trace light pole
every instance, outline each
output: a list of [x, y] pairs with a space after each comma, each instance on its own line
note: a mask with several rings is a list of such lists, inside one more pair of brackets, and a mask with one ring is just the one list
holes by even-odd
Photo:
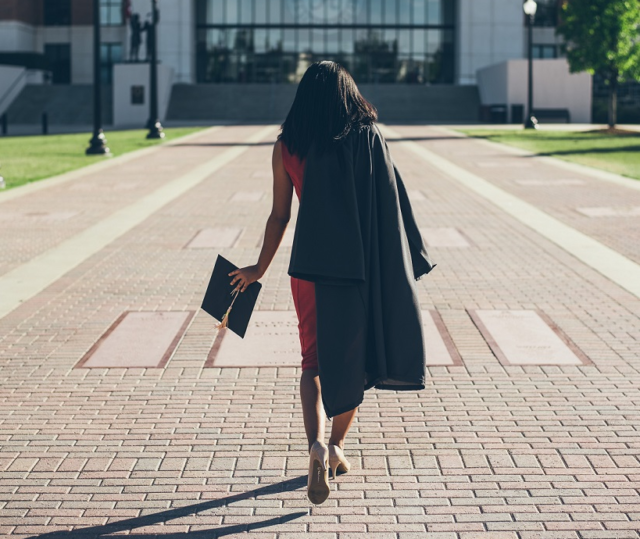
[[94, 124], [93, 136], [86, 151], [86, 155], [103, 155], [109, 153], [109, 149], [106, 145], [107, 142], [102, 129], [101, 88], [101, 72], [100, 68], [101, 60], [101, 37], [100, 32], [101, 28], [100, 13], [100, 0], [94, 0], [93, 4], [94, 42], [94, 56], [93, 63], [94, 75], [93, 90], [94, 110], [93, 114]]
[[537, 9], [537, 3], [533, 0], [527, 0], [523, 5], [524, 12], [527, 17], [528, 35], [528, 107], [526, 120], [524, 125], [525, 129], [536, 129], [538, 121], [533, 114], [533, 47], [532, 43], [533, 33], [533, 25], [535, 16]]
[[159, 139], [165, 137], [158, 115], [158, 87], [157, 64], [157, 25], [159, 21], [159, 13], [157, 5], [157, 0], [152, 0], [152, 19], [151, 26], [148, 31], [152, 32], [150, 41], [151, 45], [150, 66], [150, 105], [149, 132], [146, 139]]

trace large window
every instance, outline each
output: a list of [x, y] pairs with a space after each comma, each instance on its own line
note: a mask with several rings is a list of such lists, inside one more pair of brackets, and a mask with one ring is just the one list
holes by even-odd
[[71, 24], [71, 0], [44, 0], [43, 9], [43, 21], [45, 26], [66, 26]]
[[101, 60], [101, 80], [102, 84], [108, 85], [112, 84], [113, 76], [113, 64], [122, 62], [122, 43], [102, 43], [100, 52]]
[[119, 26], [124, 24], [123, 9], [123, 0], [100, 0], [100, 11], [101, 25], [106, 26]]
[[555, 45], [532, 45], [532, 49], [533, 57], [537, 59], [551, 59], [558, 58], [558, 47]]
[[558, 23], [558, 17], [560, 6], [558, 0], [537, 0], [537, 8], [534, 20], [534, 26], [541, 27], [555, 27]]
[[340, 62], [351, 72], [358, 83], [454, 83], [454, 64], [455, 0], [197, 0], [197, 82], [298, 82], [308, 66], [314, 61], [328, 59]]
[[44, 54], [50, 67], [51, 82], [54, 84], [71, 84], [71, 47], [69, 43], [57, 43], [55, 44], [44, 44]]

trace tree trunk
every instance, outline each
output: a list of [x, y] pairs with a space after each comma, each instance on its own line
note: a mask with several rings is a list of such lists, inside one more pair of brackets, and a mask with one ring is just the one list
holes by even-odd
[[608, 120], [609, 128], [612, 129], [616, 126], [617, 120], [617, 90], [618, 82], [616, 77], [610, 81], [609, 88], [609, 107]]

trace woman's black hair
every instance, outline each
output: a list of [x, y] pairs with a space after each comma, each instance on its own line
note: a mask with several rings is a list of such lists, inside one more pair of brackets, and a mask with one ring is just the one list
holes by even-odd
[[296, 154], [301, 160], [306, 157], [313, 142], [317, 144], [321, 154], [333, 144], [341, 140], [349, 134], [351, 130], [360, 126], [373, 124], [378, 118], [376, 108], [361, 95], [350, 73], [341, 65], [332, 61], [321, 61], [313, 64], [308, 68], [299, 84], [294, 101], [279, 134], [278, 139], [284, 143], [291, 154]]

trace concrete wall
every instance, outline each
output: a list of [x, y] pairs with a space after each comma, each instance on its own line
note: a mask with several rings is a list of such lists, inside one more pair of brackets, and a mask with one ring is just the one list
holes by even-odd
[[0, 51], [7, 52], [34, 52], [36, 45], [36, 27], [19, 21], [0, 21]]
[[[224, 121], [267, 121], [280, 123], [284, 120], [292, 104], [297, 88], [296, 84], [176, 84], [173, 88], [167, 119], [175, 122], [186, 121], [190, 122], [203, 121], [209, 122]], [[375, 85], [362, 84], [359, 88], [363, 94], [378, 110], [381, 122], [425, 123], [471, 123], [478, 121], [479, 100], [477, 88], [473, 86], [379, 84]]]
[[523, 58], [525, 51], [525, 29], [522, 2], [511, 0], [458, 0], [458, 22], [456, 50], [457, 62], [457, 75], [456, 80], [458, 84], [476, 84], [476, 71], [481, 68], [515, 58]]
[[27, 80], [26, 76], [27, 72], [25, 68], [12, 66], [6, 66], [0, 65], [0, 116], [8, 109], [10, 105], [22, 90], [26, 84]]
[[[534, 27], [533, 32], [533, 41], [534, 45], [559, 45], [564, 42], [562, 37], [556, 34], [554, 27]], [[526, 50], [526, 43], [525, 45], [525, 52]]]
[[[150, 103], [149, 84], [149, 64], [118, 64], [114, 66], [113, 103], [113, 118], [115, 127], [143, 127], [149, 118]], [[167, 66], [159, 65], [158, 71], [159, 116], [161, 121], [165, 121], [173, 80], [173, 69]], [[132, 86], [142, 86], [144, 90], [144, 104], [131, 104]]]
[[[571, 74], [566, 59], [534, 60], [533, 73], [533, 109], [569, 109], [572, 123], [590, 123], [592, 103], [592, 77], [587, 73]], [[528, 60], [520, 59], [506, 62], [479, 70], [477, 75], [482, 105], [507, 105], [510, 111], [511, 104], [523, 104], [526, 110], [528, 82]]]
[[508, 92], [508, 62], [501, 63], [478, 70], [477, 75], [477, 79], [480, 98], [482, 104], [505, 104], [509, 101]]

